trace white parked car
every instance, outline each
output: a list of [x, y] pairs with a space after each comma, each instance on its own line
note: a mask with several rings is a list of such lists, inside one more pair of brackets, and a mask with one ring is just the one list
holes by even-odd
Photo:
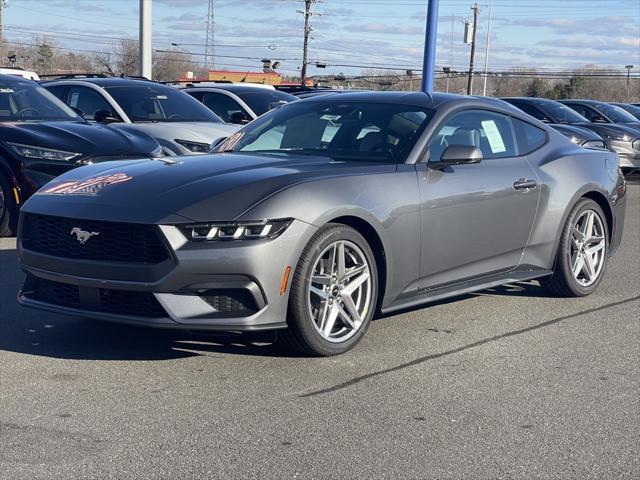
[[68, 78], [42, 82], [42, 85], [89, 121], [111, 124], [115, 129], [120, 124], [124, 124], [155, 137], [162, 146], [165, 155], [184, 155], [208, 153], [211, 142], [222, 137], [227, 137], [238, 130], [240, 126], [224, 123], [220, 118], [199, 102], [184, 92], [172, 87], [144, 79], [95, 76], [97, 77]]

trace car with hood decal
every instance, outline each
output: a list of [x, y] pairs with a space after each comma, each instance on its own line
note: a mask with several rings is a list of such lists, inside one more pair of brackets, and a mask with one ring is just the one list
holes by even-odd
[[23, 202], [39, 188], [57, 176], [79, 166], [111, 160], [157, 157], [162, 155], [162, 148], [152, 136], [129, 128], [114, 129], [104, 125], [89, 123], [36, 82], [14, 76], [0, 75], [0, 235], [10, 235], [17, 225], [19, 209]]

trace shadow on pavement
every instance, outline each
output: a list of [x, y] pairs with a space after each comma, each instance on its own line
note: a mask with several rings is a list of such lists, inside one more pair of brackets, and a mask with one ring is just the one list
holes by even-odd
[[24, 277], [19, 267], [15, 249], [0, 250], [0, 350], [57, 358], [87, 360], [163, 360], [215, 353], [268, 356], [292, 356], [274, 344], [276, 334], [272, 332], [259, 334], [214, 333], [148, 328], [123, 325], [55, 314], [22, 307], [17, 302], [16, 298]]
[[[163, 360], [216, 353], [264, 356], [297, 356], [276, 345], [277, 332], [255, 333], [217, 333], [137, 327], [61, 315], [25, 308], [17, 303], [16, 297], [23, 280], [15, 249], [0, 250], [0, 350], [58, 358], [96, 360]], [[479, 295], [500, 295], [538, 297], [547, 296], [537, 282], [523, 282], [495, 288], [469, 295], [462, 295], [430, 304], [439, 305], [471, 299]], [[379, 316], [377, 320], [425, 308], [425, 305]]]

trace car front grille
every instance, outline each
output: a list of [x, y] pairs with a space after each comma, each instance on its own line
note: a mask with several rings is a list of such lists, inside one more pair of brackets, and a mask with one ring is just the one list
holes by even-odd
[[130, 316], [152, 318], [160, 318], [167, 317], [167, 313], [152, 293], [87, 287], [81, 287], [30, 276], [23, 293], [26, 298], [57, 306], [83, 310]]
[[39, 253], [70, 259], [137, 264], [158, 264], [170, 258], [168, 250], [161, 238], [156, 226], [150, 225], [72, 219], [45, 215], [24, 214], [21, 238], [24, 248]]

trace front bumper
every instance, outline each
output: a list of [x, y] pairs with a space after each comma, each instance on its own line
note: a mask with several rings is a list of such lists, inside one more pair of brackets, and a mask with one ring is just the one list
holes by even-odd
[[[317, 228], [302, 221], [295, 220], [278, 238], [267, 240], [250, 240], [203, 242], [186, 242], [175, 229], [158, 228], [171, 253], [171, 258], [157, 265], [145, 266], [60, 258], [29, 250], [19, 234], [18, 251], [23, 270], [27, 273], [27, 279], [17, 299], [22, 305], [55, 312], [139, 325], [187, 329], [249, 331], [285, 328], [289, 289], [292, 274], [282, 290], [283, 278], [288, 266], [294, 271], [302, 250]], [[249, 309], [222, 309], [220, 304], [231, 305], [236, 300], [222, 301], [229, 292], [242, 292], [242, 296], [253, 306]], [[38, 284], [46, 284], [69, 294], [55, 293], [45, 298], [38, 294]]]

